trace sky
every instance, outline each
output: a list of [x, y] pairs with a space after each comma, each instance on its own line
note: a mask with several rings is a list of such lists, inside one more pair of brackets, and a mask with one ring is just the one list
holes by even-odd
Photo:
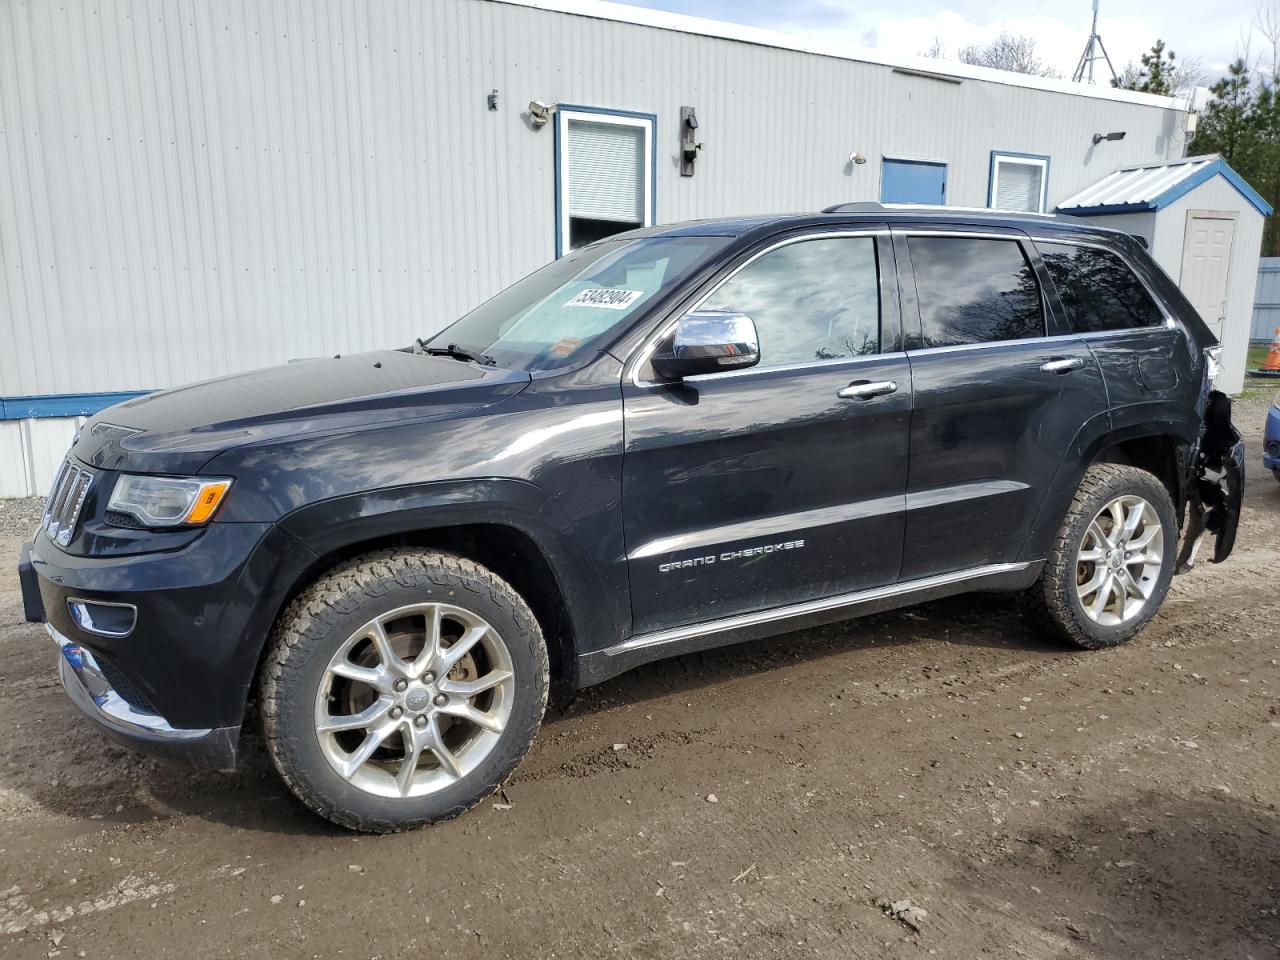
[[[1071, 76], [1089, 35], [1092, 0], [822, 0], [625, 0], [635, 5], [773, 29], [807, 39], [842, 42], [904, 55], [923, 54], [938, 37], [952, 58], [966, 44], [988, 42], [1003, 31], [1035, 38], [1040, 58], [1063, 74]], [[1279, 0], [1102, 0], [1098, 31], [1118, 72], [1162, 37], [1179, 58], [1198, 58], [1214, 80], [1242, 47], [1259, 3], [1270, 4], [1280, 13]], [[1265, 55], [1264, 64], [1270, 65], [1271, 49], [1255, 32], [1250, 45], [1251, 61]]]

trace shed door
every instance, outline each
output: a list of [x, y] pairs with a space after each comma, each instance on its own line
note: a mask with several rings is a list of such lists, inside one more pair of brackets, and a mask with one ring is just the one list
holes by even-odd
[[1188, 214], [1180, 282], [1180, 288], [1197, 310], [1215, 337], [1222, 340], [1228, 290], [1230, 258], [1235, 224], [1234, 214], [1201, 213], [1193, 211]]
[[945, 163], [884, 158], [882, 169], [881, 201], [885, 203], [910, 203], [939, 205], [945, 203], [947, 167]]

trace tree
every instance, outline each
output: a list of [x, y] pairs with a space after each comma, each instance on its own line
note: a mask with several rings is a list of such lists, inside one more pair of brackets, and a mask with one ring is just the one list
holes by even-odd
[[1113, 87], [1167, 96], [1172, 96], [1181, 91], [1195, 87], [1205, 78], [1197, 60], [1181, 64], [1177, 63], [1174, 51], [1166, 49], [1165, 41], [1158, 39], [1149, 52], [1141, 54], [1140, 67], [1130, 63], [1119, 77], [1112, 80]]
[[1001, 33], [996, 39], [985, 45], [971, 44], [960, 50], [959, 59], [964, 63], [1024, 74], [1048, 77], [1062, 77], [1061, 73], [1043, 62], [1037, 54], [1035, 40], [1028, 36], [1010, 34], [1006, 31]]
[[1244, 58], [1237, 58], [1228, 68], [1228, 74], [1211, 87], [1212, 99], [1201, 115], [1191, 150], [1194, 154], [1216, 152], [1234, 166], [1244, 166], [1250, 152], [1255, 145], [1255, 98], [1252, 73]]

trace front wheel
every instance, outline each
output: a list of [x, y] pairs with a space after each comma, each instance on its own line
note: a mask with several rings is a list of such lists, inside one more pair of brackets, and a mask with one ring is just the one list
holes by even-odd
[[306, 805], [324, 817], [349, 828], [373, 832], [401, 830], [451, 817], [473, 806], [503, 783], [527, 750], [542, 720], [548, 689], [548, 655], [538, 624], [522, 598], [504, 581], [480, 565], [446, 553], [415, 550], [391, 550], [370, 554], [345, 564], [314, 583], [295, 600], [277, 625], [262, 678], [263, 727], [268, 751], [285, 782]]
[[1115, 646], [1128, 640], [1152, 618], [1166, 597], [1172, 577], [1177, 543], [1177, 523], [1173, 505], [1165, 486], [1153, 475], [1136, 467], [1114, 464], [1095, 464], [1089, 468], [1063, 521], [1038, 582], [1024, 594], [1030, 619], [1046, 632], [1087, 650]]

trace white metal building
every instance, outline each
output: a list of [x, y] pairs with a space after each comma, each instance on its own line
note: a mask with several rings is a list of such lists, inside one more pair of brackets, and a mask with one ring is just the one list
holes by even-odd
[[[1120, 168], [1178, 160], [1184, 154], [1188, 115], [1181, 101], [953, 64], [808, 44], [765, 31], [588, 0], [274, 0], [233, 4], [175, 0], [0, 0], [0, 496], [42, 492], [81, 415], [131, 394], [306, 356], [401, 344], [433, 331], [570, 245], [637, 224], [756, 212], [813, 210], [841, 200], [880, 199], [1048, 210]], [[690, 177], [682, 146], [699, 143]]]

